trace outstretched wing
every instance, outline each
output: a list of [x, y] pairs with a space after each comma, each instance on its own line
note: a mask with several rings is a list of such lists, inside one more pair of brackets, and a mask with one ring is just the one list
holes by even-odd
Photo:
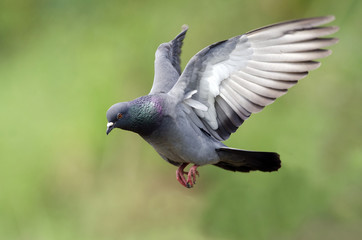
[[253, 113], [258, 112], [284, 94], [310, 71], [319, 67], [320, 63], [312, 60], [325, 57], [331, 54], [330, 50], [320, 49], [337, 43], [338, 39], [334, 38], [319, 38], [337, 32], [339, 27], [332, 26], [318, 27], [320, 25], [333, 21], [333, 16], [310, 18], [285, 22], [264, 27], [230, 39], [216, 43], [207, 47], [194, 56], [187, 65], [175, 86], [170, 90], [169, 94], [183, 100], [185, 104], [189, 105], [198, 116], [198, 126], [202, 122], [207, 131], [218, 140], [225, 140]]
[[181, 48], [183, 44], [183, 40], [188, 29], [188, 28], [185, 24], [182, 28], [182, 32], [176, 36], [174, 40], [170, 41], [171, 42], [161, 44], [158, 48], [155, 55], [155, 69], [154, 80], [152, 88], [149, 94], [153, 94], [163, 92], [168, 92], [174, 85], [177, 81], [181, 73], [180, 60]]

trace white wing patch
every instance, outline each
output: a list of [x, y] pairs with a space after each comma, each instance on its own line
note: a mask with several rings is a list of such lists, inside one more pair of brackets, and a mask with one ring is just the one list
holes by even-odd
[[185, 96], [184, 100], [182, 101], [191, 107], [197, 110], [206, 112], [208, 109], [208, 107], [200, 102], [191, 98], [193, 95], [197, 93], [197, 90], [193, 90], [193, 91], [188, 92]]
[[224, 80], [229, 78], [232, 73], [246, 66], [247, 60], [250, 59], [253, 53], [249, 43], [247, 43], [247, 39], [245, 35], [244, 35], [239, 38], [239, 42], [229, 56], [228, 60], [213, 64], [209, 64], [206, 68], [204, 73], [200, 81], [200, 89], [208, 89], [208, 91], [203, 91], [199, 93], [199, 97], [207, 103], [209, 107], [204, 108], [200, 108], [198, 103], [195, 107], [195, 102], [189, 100], [193, 99], [184, 100], [188, 105], [196, 109], [196, 112], [198, 116], [205, 119], [205, 120], [214, 131], [218, 128], [217, 115], [215, 107], [215, 97], [220, 95], [220, 85]]

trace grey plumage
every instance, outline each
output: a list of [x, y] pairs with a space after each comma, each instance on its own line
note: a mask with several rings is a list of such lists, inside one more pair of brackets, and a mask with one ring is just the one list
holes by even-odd
[[[320, 25], [333, 21], [334, 16], [327, 16], [290, 21], [264, 27], [208, 46], [195, 55], [181, 73], [180, 60], [181, 47], [188, 27], [184, 26], [182, 31], [174, 40], [160, 45], [156, 52], [154, 82], [149, 95], [141, 97], [131, 102], [114, 104], [107, 112], [108, 125], [107, 134], [114, 128], [120, 128], [138, 133], [167, 161], [175, 165], [180, 166], [176, 174], [179, 181], [184, 186], [191, 187], [196, 179], [197, 166], [212, 164], [228, 170], [246, 172], [253, 170], [268, 171], [276, 171], [280, 166], [279, 154], [269, 152], [254, 152], [228, 148], [220, 141], [226, 140], [252, 113], [258, 112], [284, 94], [310, 71], [321, 66], [314, 60], [331, 55], [331, 50], [321, 49], [334, 44], [339, 40], [332, 38], [319, 38], [337, 32], [339, 27], [329, 26], [320, 27]], [[183, 170], [188, 163], [196, 164], [189, 171], [187, 181], [183, 175]]]
[[178, 79], [181, 73], [180, 59], [181, 49], [188, 28], [185, 24], [183, 27], [183, 31], [175, 37], [175, 39], [167, 43], [161, 44], [156, 51], [155, 56], [155, 73], [153, 85], [150, 94], [159, 93], [163, 92], [166, 93], [172, 88]]

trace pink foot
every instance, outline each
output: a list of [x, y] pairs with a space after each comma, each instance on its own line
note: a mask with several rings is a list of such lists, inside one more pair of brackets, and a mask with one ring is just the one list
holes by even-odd
[[[188, 163], [184, 163], [180, 165], [176, 172], [176, 178], [184, 187], [191, 188], [196, 182], [196, 175], [199, 176], [199, 172], [197, 171], [198, 165], [195, 165], [190, 168], [189, 172], [185, 172], [184, 170]], [[187, 174], [187, 180], [185, 179], [184, 174]]]
[[184, 187], [188, 187], [187, 182], [184, 176], [184, 174], [188, 174], [188, 173], [184, 171], [184, 169], [188, 164], [189, 163], [184, 163], [179, 166], [179, 167], [176, 171], [176, 178]]
[[191, 167], [188, 173], [187, 183], [186, 184], [188, 188], [194, 187], [193, 186], [196, 182], [196, 175], [199, 176], [199, 171], [198, 173], [197, 169], [199, 166], [195, 164], [195, 165]]

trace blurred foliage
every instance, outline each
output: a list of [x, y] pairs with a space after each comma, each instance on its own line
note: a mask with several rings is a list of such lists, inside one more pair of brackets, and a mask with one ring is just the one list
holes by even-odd
[[[0, 239], [210, 239], [360, 239], [362, 220], [362, 139], [361, 109], [362, 95], [360, 40], [362, 36], [361, 19], [362, 11], [361, 2], [356, 0], [305, 1], [267, 0], [245, 1], [232, 0], [218, 1], [146, 1], [25, 0], [1, 0], [0, 6], [0, 100], [2, 113], [0, 123]], [[159, 44], [170, 40], [178, 33], [182, 24], [189, 23], [190, 29], [183, 48], [183, 66], [193, 54], [209, 44], [277, 21], [330, 14], [338, 17], [334, 23], [342, 28], [336, 35], [341, 42], [332, 47], [334, 55], [322, 60], [323, 65], [303, 80], [285, 96], [259, 114], [253, 115], [226, 143], [231, 146], [247, 149], [280, 152], [284, 166], [276, 173], [231, 173], [211, 166], [201, 168], [201, 177], [194, 189], [184, 189], [174, 178], [175, 167], [163, 161], [148, 144], [132, 133], [115, 131], [109, 136], [105, 135], [105, 111], [115, 102], [126, 101], [148, 93], [152, 84], [154, 52]]]

